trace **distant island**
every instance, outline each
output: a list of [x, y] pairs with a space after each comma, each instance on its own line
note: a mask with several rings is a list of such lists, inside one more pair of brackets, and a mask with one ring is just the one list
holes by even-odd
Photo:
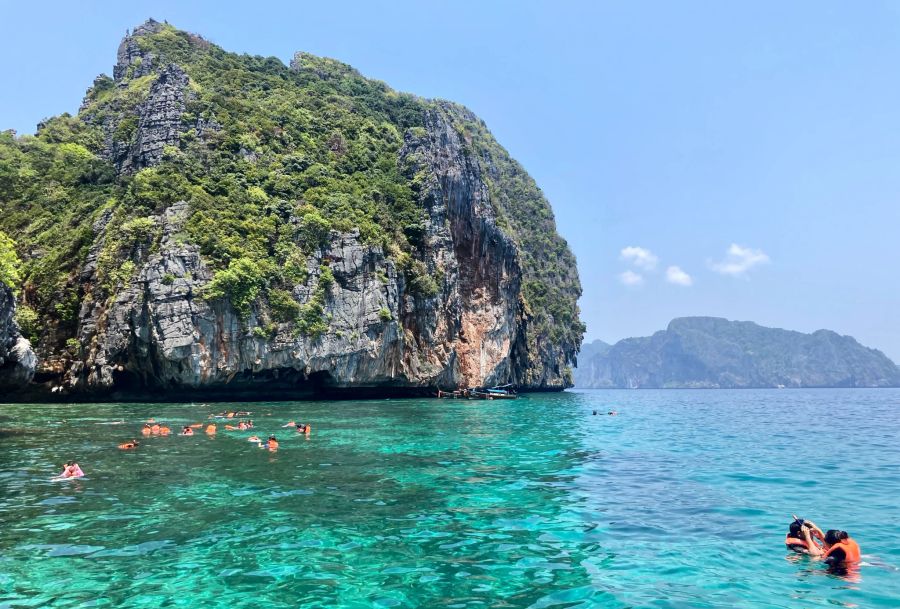
[[786, 387], [900, 387], [900, 369], [880, 351], [863, 346], [850, 336], [843, 336], [829, 330], [819, 330], [811, 334], [761, 326], [755, 323], [710, 317], [687, 317], [673, 319], [666, 330], [657, 332], [650, 337], [628, 338], [611, 345], [598, 340], [583, 345], [574, 379], [577, 388], [763, 388]]

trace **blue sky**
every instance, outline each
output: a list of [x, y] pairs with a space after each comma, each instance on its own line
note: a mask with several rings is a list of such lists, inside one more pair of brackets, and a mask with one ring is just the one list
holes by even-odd
[[152, 16], [198, 33], [229, 50], [289, 59], [297, 49], [337, 58], [400, 90], [459, 101], [483, 117], [497, 138], [531, 172], [553, 205], [560, 230], [577, 255], [584, 291], [581, 306], [589, 337], [610, 341], [654, 332], [678, 315], [714, 315], [803, 331], [827, 328], [852, 336], [900, 361], [900, 38], [900, 4], [885, 2], [518, 2], [156, 2], [0, 3], [4, 34], [0, 39], [0, 126], [28, 133], [43, 116], [76, 111], [83, 93], [98, 73], [111, 73], [116, 47], [125, 30]]

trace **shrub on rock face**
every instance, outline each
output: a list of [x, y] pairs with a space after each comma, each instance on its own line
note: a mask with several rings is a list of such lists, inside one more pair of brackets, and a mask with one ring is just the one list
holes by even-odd
[[203, 297], [208, 300], [213, 300], [227, 298], [230, 303], [244, 319], [250, 315], [252, 305], [260, 294], [271, 276], [273, 268], [265, 261], [258, 261], [243, 257], [231, 262], [228, 267], [217, 272], [210, 283], [203, 291]]
[[274, 289], [269, 292], [269, 304], [274, 318], [280, 322], [292, 322], [296, 320], [300, 314], [301, 308], [299, 303], [295, 300], [290, 292], [282, 289]]
[[15, 250], [15, 243], [4, 233], [0, 230], [0, 282], [13, 290], [17, 289], [21, 280], [20, 275], [20, 268], [21, 264]]

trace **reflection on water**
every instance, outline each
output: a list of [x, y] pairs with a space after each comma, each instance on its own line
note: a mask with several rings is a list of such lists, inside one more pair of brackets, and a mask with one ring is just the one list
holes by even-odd
[[[900, 584], [892, 566], [900, 552], [897, 536], [885, 537], [881, 522], [897, 522], [900, 478], [896, 405], [900, 391], [706, 391], [574, 392], [503, 402], [398, 400], [251, 405], [254, 430], [140, 438], [141, 424], [152, 416], [175, 429], [206, 419], [209, 408], [196, 405], [3, 405], [0, 438], [0, 606], [258, 606], [262, 601], [274, 607], [574, 607], [897, 606]], [[830, 574], [818, 563], [786, 552], [782, 541], [792, 511], [849, 531], [861, 543], [866, 561], [856, 573]], [[84, 479], [50, 482], [63, 462], [75, 458], [86, 472]], [[825, 440], [834, 428], [842, 429], [842, 444], [857, 457], [844, 462]], [[308, 438], [280, 427], [288, 420], [311, 421], [314, 433]], [[277, 435], [278, 452], [260, 451], [247, 437]], [[138, 435], [139, 449], [120, 452], [115, 445]], [[616, 418], [591, 414], [617, 410]]]

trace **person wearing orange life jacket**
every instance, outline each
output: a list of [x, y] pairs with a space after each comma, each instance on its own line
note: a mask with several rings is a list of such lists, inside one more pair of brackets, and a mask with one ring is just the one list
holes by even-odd
[[[821, 548], [812, 540], [811, 528], [805, 527], [801, 529], [804, 539], [807, 543], [807, 553], [811, 556], [823, 559], [831, 567], [842, 567], [859, 562], [861, 558], [861, 553], [858, 543], [850, 537], [846, 531], [832, 529], [827, 531], [822, 536], [823, 543]], [[816, 528], [820, 534], [821, 529]]]
[[[789, 530], [785, 539], [785, 545], [792, 551], [803, 554], [810, 554], [809, 550], [810, 544], [818, 547], [817, 542], [821, 543], [824, 538], [824, 535], [819, 527], [811, 521], [795, 517], [795, 519], [789, 526]], [[804, 530], [809, 531], [810, 542], [807, 541], [804, 534]]]

